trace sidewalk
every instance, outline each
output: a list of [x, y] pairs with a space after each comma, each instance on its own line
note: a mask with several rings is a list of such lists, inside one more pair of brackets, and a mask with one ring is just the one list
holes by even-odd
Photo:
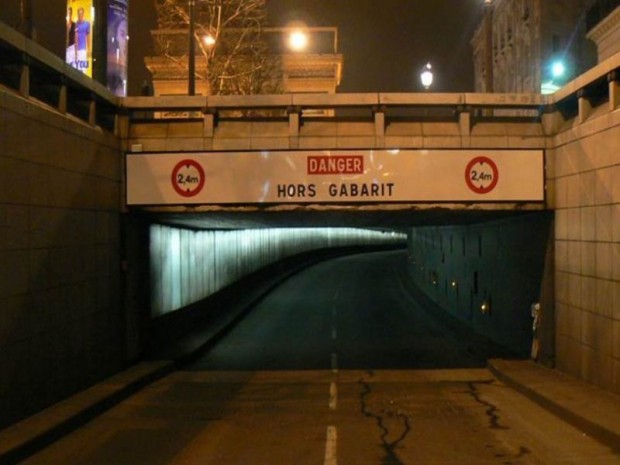
[[615, 453], [620, 453], [620, 396], [614, 394], [566, 375], [558, 371], [541, 366], [531, 361], [515, 360], [501, 360], [495, 359], [489, 361], [489, 369], [498, 379], [588, 435], [611, 448]]
[[140, 363], [83, 391], [9, 427], [0, 431], [0, 465], [11, 465], [16, 464], [91, 420], [143, 388], [173, 371], [174, 367], [173, 362], [162, 361]]

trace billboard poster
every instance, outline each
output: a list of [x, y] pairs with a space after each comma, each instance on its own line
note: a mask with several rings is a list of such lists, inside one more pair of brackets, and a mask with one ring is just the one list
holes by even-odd
[[107, 18], [107, 87], [115, 94], [122, 97], [126, 96], [127, 92], [127, 71], [128, 67], [127, 63], [128, 49], [128, 0], [109, 0]]
[[92, 38], [94, 15], [93, 0], [67, 0], [66, 33], [66, 51], [65, 62], [92, 78], [92, 65], [93, 61], [92, 52]]

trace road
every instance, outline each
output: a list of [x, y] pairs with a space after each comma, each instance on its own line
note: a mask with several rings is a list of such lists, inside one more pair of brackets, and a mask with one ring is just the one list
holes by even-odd
[[391, 252], [360, 255], [324, 262], [294, 276], [265, 298], [237, 327], [199, 361], [158, 381], [55, 444], [26, 460], [25, 464], [120, 465], [311, 465], [397, 465], [438, 464], [447, 465], [590, 464], [605, 465], [620, 464], [620, 457], [496, 380], [484, 367], [485, 357], [497, 355], [502, 350], [470, 334], [416, 299], [403, 281], [404, 254]]

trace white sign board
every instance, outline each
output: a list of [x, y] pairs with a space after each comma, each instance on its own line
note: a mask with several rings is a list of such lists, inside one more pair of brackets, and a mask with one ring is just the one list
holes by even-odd
[[331, 151], [278, 151], [151, 154], [127, 154], [127, 205], [299, 203], [424, 202], [469, 202], [544, 201], [544, 155], [542, 150], [359, 150]]

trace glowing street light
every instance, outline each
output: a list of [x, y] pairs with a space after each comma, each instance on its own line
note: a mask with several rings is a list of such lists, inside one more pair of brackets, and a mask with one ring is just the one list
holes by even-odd
[[215, 45], [216, 41], [214, 37], [211, 34], [207, 34], [202, 37], [202, 41], [206, 46], [210, 47], [214, 45]]
[[547, 79], [541, 83], [541, 93], [544, 95], [552, 94], [561, 88], [562, 84], [565, 80], [567, 72], [567, 68], [565, 64], [562, 60], [556, 60], [551, 63], [548, 68]]
[[291, 49], [295, 51], [301, 51], [307, 48], [309, 40], [307, 33], [301, 30], [294, 30], [289, 36], [288, 40], [288, 44]]
[[553, 78], [557, 78], [561, 77], [565, 74], [566, 70], [566, 68], [563, 62], [559, 61], [555, 61], [551, 66], [551, 70]]
[[427, 90], [430, 88], [433, 82], [434, 76], [433, 77], [432, 67], [430, 63], [427, 63], [423, 68], [420, 77], [421, 82], [424, 88]]

